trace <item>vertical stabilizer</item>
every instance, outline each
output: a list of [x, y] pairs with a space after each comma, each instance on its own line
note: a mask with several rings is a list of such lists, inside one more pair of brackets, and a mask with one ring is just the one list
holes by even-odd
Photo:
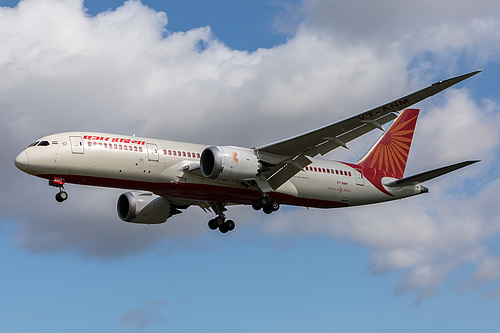
[[401, 179], [403, 177], [410, 148], [419, 112], [419, 109], [405, 109], [391, 126], [359, 162], [359, 165], [373, 168], [384, 171], [391, 174], [396, 178]]

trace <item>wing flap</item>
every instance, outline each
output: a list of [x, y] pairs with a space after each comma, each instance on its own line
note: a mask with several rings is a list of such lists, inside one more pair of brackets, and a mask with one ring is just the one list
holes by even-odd
[[288, 180], [294, 176], [300, 171], [304, 169], [304, 167], [312, 163], [312, 161], [307, 157], [303, 155], [299, 155], [287, 163], [271, 176], [268, 180], [269, 185], [275, 190], [285, 183]]

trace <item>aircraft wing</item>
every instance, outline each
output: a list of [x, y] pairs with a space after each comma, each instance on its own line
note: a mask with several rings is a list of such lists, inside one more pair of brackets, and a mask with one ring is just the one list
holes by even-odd
[[352, 140], [367, 133], [376, 128], [382, 129], [382, 125], [398, 117], [394, 113], [402, 110], [408, 107], [440, 92], [458, 83], [481, 72], [480, 70], [443, 81], [437, 82], [428, 87], [378, 107], [333, 124], [293, 137], [273, 143], [257, 147], [256, 150], [260, 152], [289, 156], [293, 157], [299, 155], [304, 155], [313, 157], [319, 154], [323, 155], [340, 146], [347, 148], [347, 143]]
[[308, 157], [313, 157], [319, 154], [323, 155], [341, 146], [348, 149], [347, 143], [377, 128], [382, 129], [382, 125], [398, 117], [395, 113], [438, 93], [482, 71], [478, 70], [467, 74], [446, 80], [437, 82], [428, 87], [383, 105], [341, 121], [317, 129], [297, 136], [255, 148], [262, 163], [267, 165], [269, 169], [261, 173], [261, 178], [257, 180], [258, 185], [263, 191], [267, 192], [273, 189], [275, 190], [312, 162]]

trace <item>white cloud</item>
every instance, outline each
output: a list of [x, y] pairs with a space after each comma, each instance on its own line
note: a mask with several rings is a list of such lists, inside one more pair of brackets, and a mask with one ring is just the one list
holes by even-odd
[[[442, 104], [422, 108], [408, 162], [407, 175], [465, 160], [481, 160], [482, 162], [474, 167], [462, 170], [461, 175], [469, 176], [473, 174], [479, 177], [487, 173], [490, 168], [499, 160], [497, 152], [500, 147], [500, 135], [496, 129], [500, 123], [500, 109], [498, 103], [492, 100], [486, 99], [478, 102], [473, 98], [468, 90], [464, 89], [451, 89], [442, 95]], [[457, 185], [463, 184], [459, 175]]]
[[478, 17], [481, 20], [497, 19], [494, 13], [500, 8], [498, 2], [491, 0], [483, 0], [472, 3], [466, 0], [456, 1], [444, 0], [436, 1], [428, 0], [408, 3], [395, 0], [386, 0], [375, 2], [364, 0], [359, 0], [347, 2], [335, 2], [320, 0], [304, 0], [303, 5], [298, 9], [304, 12], [306, 19], [305, 25], [317, 31], [327, 31], [340, 40], [350, 43], [362, 42], [383, 45], [388, 45], [404, 36], [411, 38], [413, 42], [420, 42], [427, 31], [431, 31], [438, 27], [457, 26], [468, 27], [471, 22], [476, 22]]
[[[5, 177], [0, 203], [3, 218], [14, 220], [16, 243], [33, 252], [73, 251], [82, 255], [109, 259], [143, 252], [153, 248], [167, 251], [204, 245], [194, 241], [207, 233], [205, 222], [209, 217], [194, 208], [160, 226], [137, 226], [121, 223], [115, 215], [115, 199], [121, 191], [71, 187], [69, 201], [57, 206], [44, 182], [22, 174], [11, 164], [16, 155], [29, 142], [49, 133], [79, 129], [124, 133], [186, 141], [255, 146], [300, 133], [381, 104], [446, 77], [436, 77], [436, 71], [452, 75], [462, 74], [498, 57], [499, 19], [490, 15], [499, 4], [492, 2], [446, 6], [446, 2], [421, 2], [403, 5], [397, 1], [378, 2], [376, 9], [369, 1], [345, 4], [307, 0], [302, 7], [305, 19], [287, 43], [270, 49], [261, 49], [251, 53], [229, 49], [206, 26], [179, 33], [168, 31], [168, 17], [133, 1], [94, 17], [87, 16], [80, 1], [25, 0], [14, 9], [0, 8], [0, 106], [0, 141], [11, 143], [0, 151], [0, 167]], [[497, 160], [499, 139], [496, 129], [500, 125], [498, 101], [477, 99], [463, 87], [426, 102], [415, 136], [408, 172], [418, 172], [464, 159], [479, 158], [484, 162], [435, 181], [428, 196], [375, 206], [327, 211], [300, 209], [273, 214], [263, 228], [271, 234], [293, 236], [325, 234], [336, 240], [354, 242], [368, 246], [374, 251], [370, 268], [375, 274], [401, 269], [406, 273], [397, 289], [401, 292], [416, 291], [421, 299], [433, 295], [452, 270], [469, 262], [479, 265], [473, 279], [488, 281], [498, 278], [488, 267], [488, 250], [483, 243], [486, 237], [498, 237], [499, 230], [496, 194], [500, 186], [497, 173], [489, 173]], [[372, 142], [373, 134], [352, 143], [352, 150], [335, 152], [331, 158], [357, 160]], [[238, 220], [246, 221], [253, 212], [240, 208]]]

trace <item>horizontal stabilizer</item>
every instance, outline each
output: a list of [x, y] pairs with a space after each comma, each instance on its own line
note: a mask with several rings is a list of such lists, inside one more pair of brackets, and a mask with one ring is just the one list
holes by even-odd
[[466, 161], [443, 167], [429, 171], [418, 174], [413, 176], [407, 177], [384, 184], [385, 186], [390, 187], [399, 187], [403, 186], [416, 185], [424, 182], [438, 177], [454, 171], [472, 164], [479, 162], [479, 160], [473, 160], [471, 161]]

